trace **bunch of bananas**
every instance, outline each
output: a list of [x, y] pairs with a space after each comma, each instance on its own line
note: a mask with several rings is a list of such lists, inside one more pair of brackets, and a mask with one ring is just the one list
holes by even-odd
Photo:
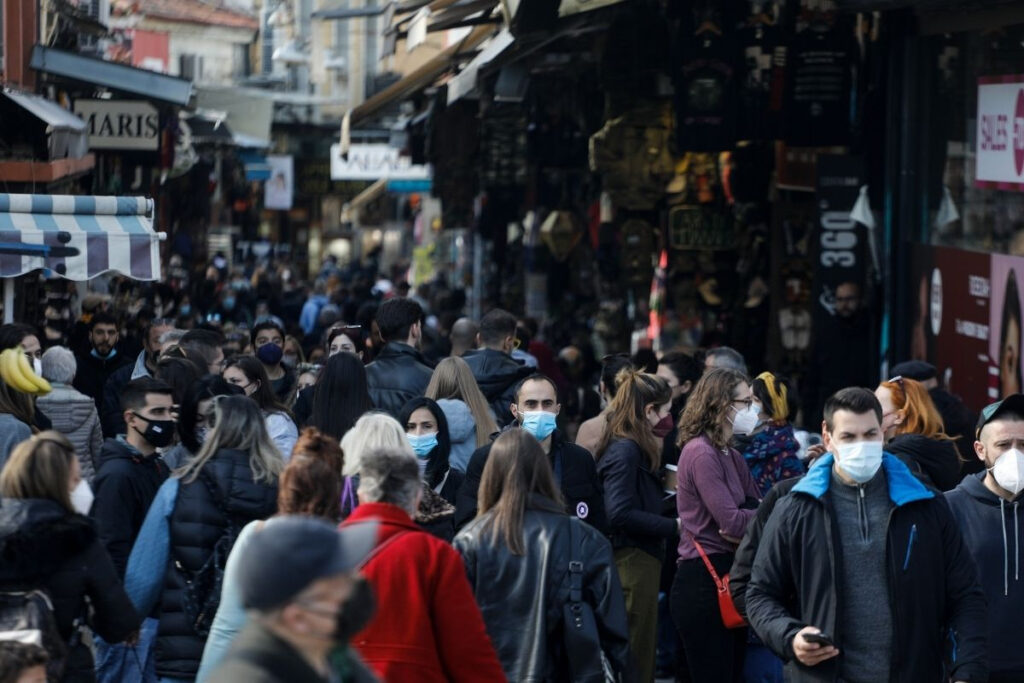
[[36, 395], [48, 393], [53, 390], [49, 382], [35, 373], [33, 368], [21, 347], [7, 349], [0, 353], [0, 379], [9, 386], [20, 392]]

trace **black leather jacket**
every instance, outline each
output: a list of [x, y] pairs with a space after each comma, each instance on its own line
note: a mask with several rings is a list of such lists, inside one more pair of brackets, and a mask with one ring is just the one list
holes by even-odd
[[500, 539], [492, 544], [490, 534], [483, 531], [486, 515], [475, 520], [455, 537], [454, 545], [461, 555], [489, 634], [509, 681], [553, 682], [570, 680], [562, 640], [563, 607], [569, 596], [570, 522], [577, 523], [581, 547], [577, 555], [584, 565], [584, 596], [593, 609], [602, 642], [602, 649], [617, 672], [626, 672], [629, 656], [628, 626], [623, 595], [609, 542], [590, 525], [573, 522], [567, 515], [552, 511], [556, 504], [540, 497], [533, 497], [524, 516], [523, 535], [526, 546], [523, 556], [513, 555]]
[[404, 404], [412, 398], [424, 395], [432, 374], [432, 370], [418, 351], [409, 345], [396, 342], [388, 342], [374, 361], [366, 366], [366, 370], [370, 396], [376, 408], [397, 417]]

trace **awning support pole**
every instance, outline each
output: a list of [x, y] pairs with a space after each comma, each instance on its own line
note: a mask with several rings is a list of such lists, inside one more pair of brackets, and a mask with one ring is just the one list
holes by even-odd
[[12, 276], [3, 279], [3, 305], [4, 309], [3, 316], [3, 320], [4, 324], [14, 323], [14, 308], [15, 286], [15, 280]]

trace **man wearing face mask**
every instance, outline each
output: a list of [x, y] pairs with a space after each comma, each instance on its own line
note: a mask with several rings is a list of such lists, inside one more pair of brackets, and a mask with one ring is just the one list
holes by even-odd
[[255, 354], [265, 369], [270, 380], [275, 394], [281, 402], [287, 402], [296, 381], [295, 373], [283, 364], [283, 352], [285, 337], [285, 333], [281, 324], [273, 319], [267, 319], [256, 324], [251, 333], [251, 340]]
[[[566, 512], [589, 523], [603, 533], [608, 529], [604, 503], [604, 494], [593, 457], [586, 449], [568, 441], [557, 428], [557, 417], [561, 409], [554, 381], [544, 375], [535, 374], [525, 378], [515, 387], [510, 411], [515, 421], [505, 429], [521, 428], [535, 436], [551, 459], [552, 467], [566, 502]], [[456, 503], [455, 525], [457, 531], [473, 519], [477, 511], [477, 495], [484, 467], [490, 454], [491, 443], [476, 450], [470, 459], [463, 483], [459, 490]]]
[[975, 567], [949, 507], [938, 493], [922, 484], [900, 460], [882, 451], [881, 406], [869, 389], [847, 388], [829, 398], [824, 407], [823, 439], [828, 450], [786, 497], [780, 500], [768, 521], [755, 558], [745, 597], [748, 617], [757, 634], [787, 663], [787, 680], [860, 682], [949, 680], [988, 681], [984, 593], [978, 583]]
[[132, 547], [158, 489], [169, 474], [169, 469], [156, 450], [170, 445], [174, 437], [176, 421], [171, 388], [163, 382], [148, 377], [130, 381], [123, 390], [121, 401], [126, 434], [105, 440], [93, 488], [95, 497], [91, 515], [95, 519], [101, 540], [109, 552], [119, 575], [123, 576]]
[[104, 385], [112, 374], [123, 366], [131, 364], [131, 360], [119, 352], [118, 347], [119, 334], [117, 320], [112, 314], [100, 312], [94, 315], [89, 324], [89, 336], [90, 348], [88, 352], [76, 354], [77, 371], [73, 385], [76, 390], [94, 399], [98, 410], [102, 408], [103, 392]]
[[241, 599], [251, 618], [210, 680], [226, 683], [372, 683], [378, 680], [349, 646], [349, 640], [369, 623], [375, 612], [374, 591], [358, 571], [375, 545], [378, 525], [374, 523], [357, 524], [340, 531], [324, 521], [311, 518], [286, 516], [269, 520], [244, 548], [239, 559], [238, 588]]
[[1019, 627], [1020, 615], [1024, 608], [1024, 579], [1020, 572], [1021, 547], [1024, 536], [1024, 402], [1024, 394], [1015, 394], [984, 408], [978, 423], [974, 448], [985, 469], [980, 473], [967, 476], [954, 490], [945, 494], [978, 570], [980, 582], [987, 598], [990, 683], [1024, 682], [1024, 651], [1020, 646]]

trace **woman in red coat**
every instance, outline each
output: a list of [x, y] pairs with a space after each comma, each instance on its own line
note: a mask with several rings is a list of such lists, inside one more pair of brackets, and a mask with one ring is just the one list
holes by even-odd
[[406, 453], [380, 450], [363, 455], [358, 493], [361, 502], [341, 527], [372, 522], [379, 524], [378, 546], [365, 561], [362, 572], [374, 589], [378, 603], [376, 614], [370, 624], [350, 641], [365, 662], [387, 683], [475, 682], [506, 681], [504, 673], [487, 633], [460, 555], [448, 544], [424, 531], [409, 517], [417, 508], [421, 487], [417, 460]]

